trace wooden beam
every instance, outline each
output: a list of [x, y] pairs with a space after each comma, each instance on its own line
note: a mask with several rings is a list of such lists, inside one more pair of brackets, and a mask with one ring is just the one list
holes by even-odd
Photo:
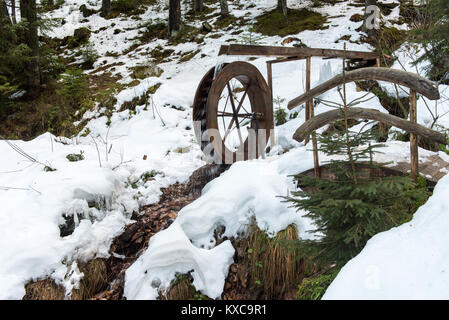
[[[410, 136], [410, 145], [411, 167], [411, 176], [415, 183], [417, 182], [417, 178], [419, 173], [418, 150], [418, 144], [417, 135], [411, 131]], [[417, 100], [416, 91], [410, 89], [410, 122], [417, 124]]]
[[[446, 145], [446, 138], [444, 134], [421, 125], [414, 122], [372, 109], [359, 108], [355, 107], [350, 107], [347, 111], [347, 117], [353, 119], [368, 119], [386, 123], [388, 124], [442, 144]], [[293, 136], [296, 141], [301, 142], [312, 132], [322, 127], [327, 124], [345, 118], [341, 109], [336, 109], [334, 110], [328, 111], [315, 116], [300, 126], [296, 131]]]
[[[372, 67], [368, 67], [351, 71], [345, 73], [345, 81], [346, 83], [359, 80], [379, 80], [391, 82], [402, 85], [422, 94], [431, 100], [438, 100], [440, 96], [437, 85], [431, 81], [416, 74], [400, 70], [395, 69]], [[340, 74], [316, 87], [300, 96], [292, 100], [288, 104], [288, 109], [292, 109], [297, 106], [333, 88], [343, 84], [343, 75]]]
[[[314, 130], [312, 133], [313, 161], [314, 159], [314, 170], [315, 176], [319, 178], [321, 176], [321, 172], [319, 162], [318, 154], [317, 139], [316, 133]], [[311, 59], [309, 56], [306, 61], [307, 76], [306, 79], [306, 92], [310, 91], [311, 83]], [[309, 112], [309, 118], [313, 118], [314, 116], [313, 101], [312, 99], [306, 102], [306, 108], [308, 108]]]
[[[311, 69], [311, 58], [309, 57], [307, 58], [306, 59], [306, 84], [305, 82], [306, 87], [305, 89], [307, 94], [310, 90], [310, 86], [311, 87], [310, 83]], [[311, 118], [310, 113], [310, 106], [309, 104], [310, 100], [308, 100], [307, 102], [306, 100], [305, 113], [305, 119], [306, 121], [310, 119]], [[309, 140], [309, 136], [308, 135], [305, 139], [305, 144], [308, 144]]]
[[272, 60], [267, 61], [267, 63], [274, 64], [287, 62], [300, 60], [308, 58], [305, 56], [293, 56], [291, 57], [284, 58], [280, 59]]
[[219, 55], [239, 55], [262, 56], [283, 56], [287, 57], [292, 56], [313, 56], [320, 57], [341, 58], [353, 59], [374, 60], [380, 55], [374, 52], [352, 51], [348, 51], [333, 49], [307, 48], [273, 46], [244, 45], [237, 44], [232, 44], [230, 45], [222, 46], [219, 51]]
[[272, 74], [272, 67], [271, 63], [267, 62], [267, 76], [268, 86], [270, 90], [270, 96], [272, 102], [273, 100], [273, 91]]
[[[269, 90], [270, 98], [271, 110], [273, 110], [273, 91], [272, 72], [272, 64], [268, 62], [267, 63], [267, 78]], [[270, 145], [272, 149], [275, 144], [275, 136], [274, 131], [273, 129], [270, 135]]]

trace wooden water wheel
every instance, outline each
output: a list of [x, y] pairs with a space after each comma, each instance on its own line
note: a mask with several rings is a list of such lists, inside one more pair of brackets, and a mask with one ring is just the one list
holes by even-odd
[[245, 62], [235, 62], [224, 65], [220, 68], [212, 68], [202, 79], [196, 92], [193, 108], [193, 117], [196, 137], [206, 157], [216, 163], [225, 163], [229, 164], [241, 160], [248, 160], [256, 158], [263, 153], [269, 139], [270, 131], [273, 127], [273, 113], [271, 101], [271, 94], [267, 84], [258, 69], [249, 63]]

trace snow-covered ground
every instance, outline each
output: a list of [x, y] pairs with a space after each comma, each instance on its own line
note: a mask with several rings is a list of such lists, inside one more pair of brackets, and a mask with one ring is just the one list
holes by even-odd
[[[128, 110], [113, 113], [110, 126], [106, 125], [107, 119], [97, 110], [86, 113], [90, 134], [69, 139], [54, 137], [47, 133], [31, 141], [10, 141], [15, 145], [0, 142], [0, 204], [0, 299], [21, 299], [25, 293], [24, 286], [29, 280], [50, 277], [65, 287], [68, 294], [82, 276], [76, 262], [108, 256], [112, 239], [121, 233], [138, 207], [159, 201], [160, 189], [176, 182], [185, 182], [193, 171], [204, 164], [193, 131], [191, 108], [196, 87], [204, 73], [219, 62], [247, 59], [243, 57], [217, 58], [219, 46], [236, 37], [226, 33], [217, 38], [206, 37], [204, 44], [188, 43], [171, 46], [163, 39], [144, 44], [127, 54], [121, 54], [133, 44], [139, 22], [123, 17], [107, 20], [96, 14], [85, 19], [78, 9], [82, 3], [98, 10], [101, 1], [67, 0], [61, 8], [51, 13], [51, 18], [64, 17], [67, 23], [52, 30], [52, 35], [60, 38], [73, 35], [74, 29], [86, 26], [93, 31], [105, 29], [91, 35], [91, 42], [101, 57], [94, 67], [120, 62], [111, 72], [122, 76], [121, 83], [130, 83], [130, 68], [148, 62], [148, 56], [140, 53], [150, 51], [159, 45], [183, 52], [201, 50], [192, 60], [182, 63], [175, 61], [159, 64], [164, 71], [160, 78], [151, 77], [117, 94], [117, 111], [124, 101], [130, 101], [156, 83], [162, 83], [149, 106], [137, 106], [135, 115], [130, 115]], [[258, 225], [273, 235], [292, 223], [296, 223], [301, 238], [313, 237], [311, 222], [279, 200], [295, 188], [290, 175], [314, 167], [310, 148], [291, 139], [294, 130], [304, 121], [304, 109], [299, 107], [288, 113], [299, 112], [297, 117], [276, 128], [277, 144], [267, 158], [234, 164], [227, 172], [207, 185], [200, 198], [180, 211], [178, 219], [167, 229], [157, 234], [151, 240], [148, 249], [126, 272], [125, 295], [128, 299], [155, 299], [157, 291], [166, 288], [177, 272], [193, 271], [194, 286], [212, 299], [220, 297], [234, 250], [229, 240], [215, 246], [214, 229], [224, 225], [226, 237], [237, 236], [254, 216]], [[401, 292], [407, 292], [407, 281], [412, 281], [414, 272], [432, 281], [441, 275], [441, 281], [447, 281], [442, 270], [449, 252], [443, 245], [444, 208], [445, 178], [438, 185], [432, 198], [416, 215], [413, 229], [408, 224], [376, 236], [361, 254], [348, 264], [331, 287], [326, 297], [335, 298], [344, 297], [348, 283], [363, 276], [367, 266], [378, 264], [378, 248], [388, 248], [389, 260], [378, 266], [391, 288], [400, 286], [404, 278], [404, 286], [394, 295], [385, 293], [390, 287], [376, 291], [379, 298], [402, 297]], [[295, 36], [310, 47], [342, 49], [344, 41], [335, 42], [343, 35], [350, 35], [352, 41], [347, 43], [347, 50], [372, 50], [367, 44], [352, 43], [361, 35], [355, 30], [361, 24], [349, 21], [351, 15], [362, 12], [362, 8], [337, 4], [316, 9], [328, 15], [328, 30], [305, 31]], [[298, 61], [275, 65], [273, 72], [274, 97], [285, 99], [279, 106], [285, 109], [287, 102], [305, 89], [305, 62]], [[313, 58], [312, 87], [341, 72], [341, 61]], [[409, 153], [408, 143], [390, 141], [378, 160], [406, 161]], [[276, 0], [255, 0], [256, 9], [240, 9], [230, 3], [231, 13], [238, 17], [245, 16], [250, 20], [265, 10], [274, 8]], [[404, 247], [408, 240], [414, 241], [418, 258], [409, 261], [415, 265], [390, 284], [390, 279], [414, 252]], [[162, 6], [149, 8], [141, 17], [142, 21], [167, 19], [167, 10]], [[75, 216], [76, 228], [71, 235], [61, 237], [59, 227], [64, 221], [64, 216]], [[419, 102], [418, 122], [427, 125], [432, 117], [426, 105]], [[427, 297], [449, 297], [441, 284], [427, 287]], [[369, 94], [370, 100], [358, 105], [385, 111], [376, 96]], [[367, 94], [359, 91], [354, 84], [347, 84], [349, 101]], [[363, 280], [354, 291], [359, 299], [374, 297], [371, 292], [363, 290]], [[439, 115], [449, 110], [449, 101], [444, 97], [437, 102]], [[265, 75], [267, 57], [250, 61]], [[260, 44], [281, 45], [282, 37], [265, 37]], [[337, 90], [332, 90], [321, 97], [327, 100], [341, 102]], [[84, 160], [69, 163], [67, 155], [82, 152]], [[150, 171], [157, 173], [153, 180], [145, 181], [141, 176]], [[308, 6], [307, 2], [288, 1], [291, 7]], [[449, 127], [449, 115], [438, 120], [439, 125]], [[18, 146], [34, 159], [29, 159], [18, 153], [13, 146]], [[425, 213], [430, 210], [440, 223], [432, 223]], [[316, 114], [331, 108], [319, 103]], [[423, 261], [440, 265], [426, 270]], [[434, 153], [420, 149], [420, 156], [424, 158]], [[400, 236], [402, 241], [395, 246], [390, 241]], [[119, 53], [118, 57], [106, 56], [106, 52]], [[241, 27], [244, 31], [239, 37], [248, 33], [249, 26]], [[428, 242], [416, 242], [428, 235]], [[122, 29], [121, 33], [113, 35], [114, 29]], [[57, 171], [44, 171], [46, 165]], [[407, 55], [403, 55], [404, 63], [408, 65]], [[439, 91], [449, 93], [446, 86]], [[397, 9], [388, 18], [394, 19]], [[320, 161], [329, 160], [320, 154]], [[427, 243], [433, 250], [424, 250]], [[422, 288], [429, 283], [422, 281]]]

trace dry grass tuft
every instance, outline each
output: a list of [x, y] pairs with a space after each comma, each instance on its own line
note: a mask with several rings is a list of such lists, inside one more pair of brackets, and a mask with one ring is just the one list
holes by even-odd
[[103, 259], [94, 259], [85, 264], [80, 265], [79, 270], [85, 274], [80, 283], [79, 289], [74, 289], [72, 292], [72, 300], [85, 300], [89, 299], [93, 297], [97, 294], [105, 290], [108, 286], [107, 271], [106, 265]]
[[191, 282], [190, 276], [183, 275], [179, 275], [171, 286], [166, 293], [160, 295], [161, 299], [166, 300], [189, 300], [193, 299], [196, 291]]
[[265, 232], [255, 227], [248, 237], [248, 241], [244, 243], [245, 249], [248, 254], [248, 261], [250, 284], [255, 291], [261, 290], [266, 299], [282, 299], [289, 291], [300, 283], [304, 275], [304, 264], [299, 255], [298, 235], [296, 226], [290, 225], [285, 230], [281, 231], [273, 238], [269, 238]]
[[[97, 294], [106, 289], [108, 284], [107, 279], [107, 270], [105, 262], [103, 259], [95, 259], [79, 266], [80, 271], [84, 273], [84, 276], [80, 283], [79, 289], [73, 289], [71, 299], [74, 300], [86, 300], [92, 298]], [[63, 287], [56, 284], [52, 279], [47, 278], [42, 280], [34, 281], [29, 282], [25, 287], [26, 293], [23, 299], [26, 300], [65, 300], [65, 291]]]
[[22, 300], [64, 300], [65, 296], [65, 291], [63, 287], [58, 285], [51, 279], [46, 279], [42, 280], [32, 281], [25, 285], [26, 293]]

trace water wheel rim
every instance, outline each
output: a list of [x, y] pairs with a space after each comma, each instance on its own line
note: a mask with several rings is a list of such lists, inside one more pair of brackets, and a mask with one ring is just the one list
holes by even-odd
[[[264, 148], [269, 140], [270, 130], [273, 126], [273, 113], [270, 100], [270, 96], [268, 87], [262, 75], [256, 67], [246, 62], [234, 62], [225, 66], [216, 77], [210, 89], [207, 100], [206, 109], [206, 126], [208, 130], [208, 135], [210, 143], [212, 143], [215, 154], [222, 162], [227, 163], [255, 158], [259, 154], [262, 143]], [[237, 150], [231, 150], [226, 144], [226, 137], [219, 132], [220, 130], [219, 120], [222, 116], [219, 112], [219, 102], [223, 91], [227, 90], [230, 96], [232, 96], [230, 85], [232, 79], [238, 80], [242, 86], [243, 90], [244, 99], [250, 102], [251, 111], [245, 109], [244, 116], [253, 113], [259, 115], [257, 121], [258, 133], [264, 131], [265, 136], [258, 142], [256, 146], [248, 144], [248, 137], [241, 142]], [[233, 104], [231, 99], [232, 114], [238, 114], [242, 109], [242, 101], [234, 101]], [[234, 122], [239, 123], [235, 119]]]

